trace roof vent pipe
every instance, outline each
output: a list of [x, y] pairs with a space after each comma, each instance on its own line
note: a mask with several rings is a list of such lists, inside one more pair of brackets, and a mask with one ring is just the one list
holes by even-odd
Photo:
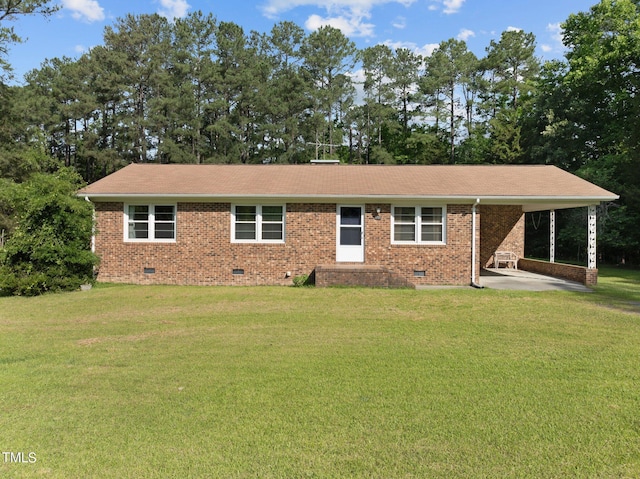
[[471, 258], [472, 264], [471, 285], [472, 287], [481, 289], [484, 287], [476, 282], [476, 274], [477, 270], [476, 266], [477, 262], [476, 260], [477, 256], [476, 235], [476, 225], [477, 207], [480, 203], [480, 199], [478, 197], [472, 207], [472, 251]]

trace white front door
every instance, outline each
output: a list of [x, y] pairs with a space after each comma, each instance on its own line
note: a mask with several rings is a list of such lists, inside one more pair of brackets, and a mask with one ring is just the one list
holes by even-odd
[[339, 205], [337, 212], [337, 245], [336, 262], [364, 262], [364, 207], [360, 206], [353, 206]]

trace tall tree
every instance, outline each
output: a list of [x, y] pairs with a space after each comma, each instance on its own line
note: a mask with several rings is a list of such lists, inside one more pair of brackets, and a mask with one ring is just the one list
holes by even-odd
[[85, 101], [83, 83], [79, 62], [64, 57], [45, 61], [39, 69], [26, 74], [28, 98], [31, 107], [27, 112], [31, 124], [38, 125], [43, 129], [42, 133], [47, 137], [49, 153], [63, 162], [65, 166], [76, 166], [78, 147], [93, 110], [94, 105]]
[[502, 33], [499, 42], [492, 40], [487, 50], [486, 62], [488, 69], [493, 72], [490, 90], [497, 96], [497, 103], [501, 106], [508, 106], [513, 109], [518, 108], [518, 101], [521, 96], [530, 92], [532, 85], [532, 79], [537, 77], [540, 67], [539, 61], [535, 56], [536, 39], [533, 33], [526, 33], [520, 30], [510, 30]]
[[532, 101], [522, 109], [522, 115], [519, 121], [522, 126], [524, 155], [530, 163], [553, 164], [570, 171], [577, 171], [583, 164], [582, 156], [585, 144], [579, 140], [580, 132], [579, 120], [576, 115], [582, 108], [579, 101], [573, 97], [569, 86], [564, 80], [568, 70], [566, 62], [556, 60], [546, 62], [542, 67], [535, 86]]
[[409, 105], [413, 102], [417, 89], [416, 85], [419, 77], [419, 69], [423, 60], [421, 56], [405, 48], [400, 48], [395, 50], [389, 69], [389, 74], [393, 91], [397, 100], [400, 113], [400, 119], [404, 134], [407, 135], [409, 131], [409, 126], [412, 115]]
[[239, 25], [229, 22], [220, 22], [216, 34], [216, 49], [218, 76], [218, 84], [214, 86], [215, 107], [211, 109], [213, 115], [211, 129], [214, 134], [217, 161], [246, 163], [255, 161], [259, 143], [256, 139], [258, 119], [259, 89], [266, 81], [264, 66], [258, 58], [258, 41], [255, 37], [250, 39]]
[[571, 96], [572, 114], [570, 120], [576, 122], [576, 135], [583, 147], [581, 158], [583, 165], [578, 172], [597, 183], [621, 194], [621, 207], [611, 214], [617, 220], [609, 225], [607, 231], [617, 230], [617, 237], [625, 239], [623, 252], [627, 259], [640, 260], [640, 234], [637, 227], [640, 221], [640, 110], [640, 2], [636, 0], [602, 0], [588, 11], [571, 15], [563, 25], [564, 32], [563, 41], [569, 49], [566, 56], [569, 68], [563, 80]]
[[[459, 126], [463, 117], [457, 107], [461, 103], [460, 99], [461, 85], [467, 83], [472, 74], [477, 68], [477, 59], [473, 53], [468, 50], [465, 41], [451, 39], [441, 43], [431, 56], [425, 60], [426, 70], [420, 82], [421, 90], [427, 97], [432, 97], [428, 104], [435, 105], [436, 110], [434, 113], [437, 118], [442, 116], [448, 120], [449, 163], [454, 163], [456, 142], [459, 134]], [[446, 110], [441, 110], [439, 106], [442, 101], [447, 105]]]
[[522, 160], [521, 133], [521, 127], [519, 123], [519, 109], [522, 99], [528, 97], [534, 85], [534, 80], [538, 75], [540, 67], [539, 61], [535, 56], [535, 36], [531, 33], [510, 30], [503, 32], [498, 42], [491, 40], [484, 63], [489, 72], [489, 80], [484, 110], [489, 119], [489, 131], [491, 139], [490, 153], [492, 161], [498, 163], [514, 163]]
[[163, 90], [167, 96], [163, 100], [169, 121], [162, 145], [162, 151], [168, 161], [175, 162], [202, 163], [211, 153], [211, 144], [207, 135], [208, 117], [207, 112], [212, 99], [213, 89], [219, 78], [215, 63], [215, 47], [217, 23], [212, 14], [204, 15], [201, 11], [190, 13], [185, 19], [177, 19], [173, 27], [174, 32], [169, 67], [170, 87]]
[[367, 144], [362, 146], [369, 149], [373, 139], [378, 148], [382, 148], [383, 129], [391, 124], [395, 110], [393, 106], [394, 96], [392, 80], [393, 51], [388, 46], [380, 44], [360, 51], [358, 56], [361, 62], [365, 77], [363, 86], [365, 95], [364, 102], [366, 107], [362, 113], [359, 127], [363, 129], [362, 136], [366, 138]]
[[264, 159], [275, 160], [286, 163], [299, 163], [308, 158], [304, 135], [307, 114], [312, 107], [310, 83], [301, 70], [302, 60], [301, 48], [305, 40], [304, 29], [291, 22], [282, 22], [274, 25], [266, 40], [267, 55], [270, 60], [271, 72], [263, 91], [265, 121], [262, 127], [263, 141], [267, 147]]
[[308, 79], [314, 83], [314, 98], [316, 105], [316, 144], [329, 144], [329, 153], [333, 156], [335, 144], [342, 143], [342, 132], [335, 134], [336, 124], [342, 116], [341, 108], [344, 103], [344, 95], [353, 95], [350, 79], [347, 75], [354, 64], [354, 56], [356, 52], [355, 44], [351, 41], [338, 29], [328, 26], [324, 26], [307, 36], [301, 50], [304, 60], [304, 68]]
[[154, 161], [157, 151], [159, 136], [158, 123], [150, 118], [154, 101], [157, 101], [161, 85], [166, 79], [167, 61], [170, 57], [171, 35], [169, 24], [165, 18], [158, 15], [129, 15], [117, 20], [114, 27], [106, 27], [104, 36], [106, 49], [114, 53], [112, 65], [117, 69], [123, 92], [119, 123], [124, 128], [120, 131], [129, 143], [120, 145], [125, 158], [138, 162]]
[[88, 170], [82, 174], [86, 182], [94, 181], [116, 170], [131, 160], [131, 156], [124, 154], [130, 150], [130, 143], [122, 121], [126, 92], [125, 79], [121, 73], [123, 53], [101, 46], [97, 46], [78, 60], [82, 65], [82, 76], [86, 82], [86, 87], [89, 95], [93, 96], [94, 106], [93, 116], [90, 126], [92, 133], [92, 141], [86, 144], [87, 153], [91, 158], [87, 160]]

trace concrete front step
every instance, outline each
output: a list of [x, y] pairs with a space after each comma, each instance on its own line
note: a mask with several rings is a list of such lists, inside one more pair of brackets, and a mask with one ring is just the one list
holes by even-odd
[[375, 265], [351, 264], [333, 264], [329, 265], [318, 265], [315, 269], [315, 283], [317, 287], [340, 286], [356, 286], [371, 287], [394, 288], [415, 288], [414, 284], [410, 282], [400, 275], [383, 266]]

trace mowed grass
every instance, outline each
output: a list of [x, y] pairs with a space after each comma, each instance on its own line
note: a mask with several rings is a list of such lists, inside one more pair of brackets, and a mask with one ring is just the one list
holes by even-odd
[[534, 293], [465, 289], [419, 291], [358, 289], [102, 286], [90, 291], [30, 298], [0, 297], [0, 452], [14, 452], [14, 456], [0, 455], [0, 477], [103, 478], [217, 477], [226, 478], [377, 477], [381, 478], [640, 477], [640, 327], [638, 274], [608, 270], [595, 293]]

